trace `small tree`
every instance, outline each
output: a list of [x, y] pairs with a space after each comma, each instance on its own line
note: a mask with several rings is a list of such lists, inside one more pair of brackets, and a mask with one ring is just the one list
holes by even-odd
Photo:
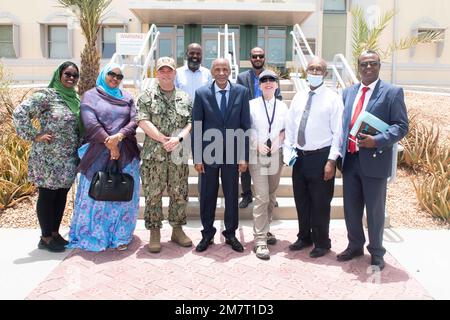
[[78, 90], [80, 95], [95, 86], [97, 77], [99, 72], [100, 62], [100, 58], [96, 43], [98, 32], [100, 28], [101, 22], [106, 10], [112, 1], [113, 0], [57, 0], [62, 6], [71, 10], [79, 20], [80, 26], [86, 41], [85, 46], [81, 55], [81, 74], [80, 81], [78, 85]]
[[365, 16], [363, 8], [359, 7], [354, 7], [351, 11], [353, 17], [352, 44], [352, 53], [354, 61], [354, 67], [356, 72], [358, 69], [358, 59], [361, 53], [366, 50], [373, 50], [379, 53], [381, 60], [384, 60], [392, 56], [395, 51], [409, 49], [419, 44], [430, 43], [439, 41], [441, 37], [441, 33], [438, 31], [431, 31], [419, 35], [402, 38], [397, 42], [390, 43], [386, 49], [380, 48], [379, 43], [380, 37], [383, 32], [389, 23], [396, 14], [397, 13], [393, 10], [388, 11], [382, 15], [377, 23], [372, 28], [369, 24]]

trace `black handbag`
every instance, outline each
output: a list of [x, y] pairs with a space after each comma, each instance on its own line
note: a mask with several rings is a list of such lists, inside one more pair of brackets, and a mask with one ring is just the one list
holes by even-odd
[[[95, 173], [92, 179], [89, 190], [89, 196], [95, 200], [100, 201], [118, 201], [127, 202], [132, 200], [134, 188], [134, 180], [132, 176], [126, 173], [122, 173], [119, 169], [118, 161], [114, 160], [112, 166], [107, 166], [106, 171], [99, 171]], [[116, 170], [113, 170], [114, 166]]]

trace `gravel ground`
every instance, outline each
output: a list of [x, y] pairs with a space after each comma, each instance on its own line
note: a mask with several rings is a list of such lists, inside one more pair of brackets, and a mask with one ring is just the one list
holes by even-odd
[[[387, 210], [390, 217], [391, 225], [398, 228], [433, 229], [450, 229], [450, 225], [444, 221], [432, 217], [426, 212], [419, 207], [412, 181], [415, 175], [408, 171], [401, 168], [397, 171], [397, 181], [388, 187], [387, 206]], [[441, 130], [441, 141], [450, 140], [450, 97], [433, 95], [425, 93], [415, 93], [407, 92], [405, 95], [407, 107], [409, 112], [415, 112], [419, 114], [422, 121], [428, 125], [435, 124], [439, 126]], [[0, 213], [0, 227], [11, 227], [34, 228], [38, 226], [35, 210], [36, 196], [34, 196], [29, 199], [17, 205], [16, 207], [8, 209]], [[71, 190], [68, 197], [68, 202], [63, 222], [63, 226], [69, 226], [72, 212], [73, 200], [74, 195]], [[28, 90], [24, 89], [16, 89], [14, 93], [16, 97], [21, 95]], [[136, 94], [136, 90], [130, 90], [132, 94]]]

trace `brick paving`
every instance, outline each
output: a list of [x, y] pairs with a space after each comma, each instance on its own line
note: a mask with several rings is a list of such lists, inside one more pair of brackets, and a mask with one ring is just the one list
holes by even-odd
[[[388, 252], [385, 257], [386, 267], [382, 272], [372, 272], [369, 267], [370, 255], [366, 252], [365, 256], [344, 263], [336, 262], [336, 254], [345, 249], [347, 242], [344, 228], [331, 228], [332, 250], [327, 256], [312, 260], [308, 255], [310, 248], [297, 252], [290, 252], [287, 247], [296, 237], [296, 229], [278, 229], [274, 231], [278, 239], [276, 246], [270, 246], [271, 258], [268, 262], [257, 259], [252, 250], [253, 240], [251, 227], [241, 227], [237, 235], [245, 246], [244, 253], [237, 253], [224, 243], [224, 238], [217, 233], [215, 239], [215, 244], [202, 253], [195, 252], [195, 248], [181, 248], [170, 241], [170, 226], [162, 229], [162, 252], [153, 255], [147, 251], [148, 231], [138, 229], [128, 250], [121, 252], [110, 250], [99, 253], [82, 252], [76, 249], [32, 291], [27, 299], [190, 299], [273, 299], [277, 300], [298, 299], [433, 299], [426, 291]], [[199, 230], [187, 228], [186, 232], [197, 245], [201, 237]]]

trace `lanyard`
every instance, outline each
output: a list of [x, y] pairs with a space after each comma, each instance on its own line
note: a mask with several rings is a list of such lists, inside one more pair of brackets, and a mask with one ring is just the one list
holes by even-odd
[[264, 97], [262, 97], [263, 102], [265, 107], [265, 110], [269, 126], [269, 136], [271, 132], [272, 123], [273, 125], [274, 120], [276, 105], [276, 101], [277, 99], [275, 98], [274, 106], [272, 116], [272, 117], [270, 120], [266, 104]]

